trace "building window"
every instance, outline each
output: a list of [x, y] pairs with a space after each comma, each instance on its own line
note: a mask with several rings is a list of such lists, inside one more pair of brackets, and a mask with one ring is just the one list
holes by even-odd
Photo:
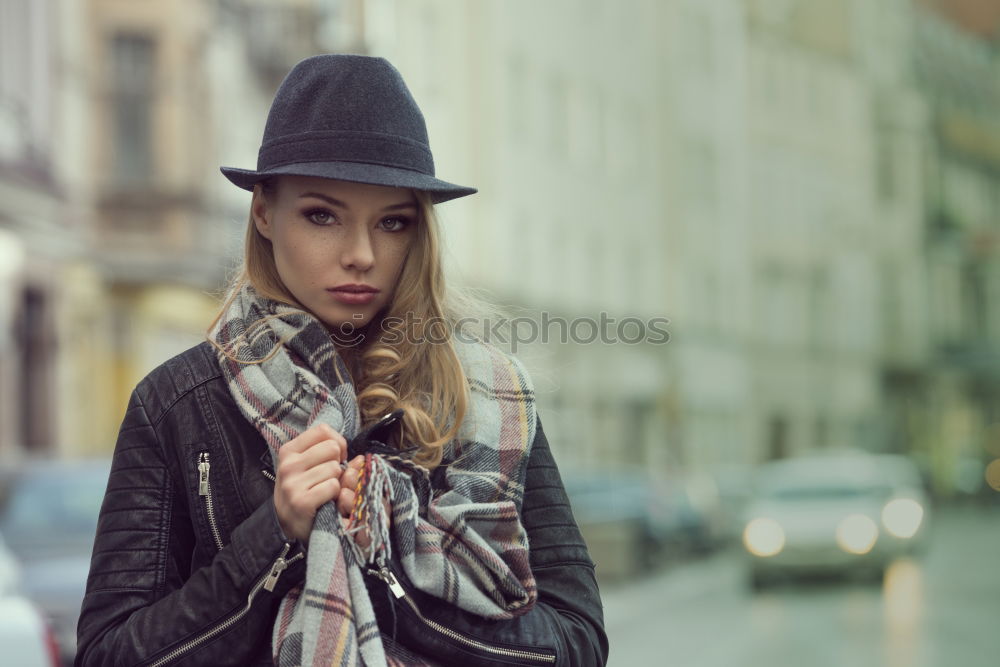
[[508, 62], [508, 91], [507, 106], [510, 134], [515, 141], [525, 140], [526, 130], [525, 120], [526, 110], [525, 102], [528, 97], [526, 90], [526, 77], [525, 66], [520, 56], [515, 56]]
[[0, 3], [0, 161], [16, 163], [22, 175], [48, 176], [51, 166], [50, 144], [53, 85], [50, 62], [52, 46], [47, 40], [51, 9], [49, 3], [24, 0], [5, 0]]
[[686, 166], [684, 171], [685, 189], [688, 199], [687, 204], [692, 210], [707, 211], [714, 210], [718, 196], [718, 179], [719, 167], [715, 146], [706, 139], [698, 138], [690, 138], [685, 141], [684, 153], [686, 158]]
[[881, 198], [886, 201], [891, 201], [895, 199], [898, 187], [897, 180], [895, 153], [896, 144], [893, 128], [885, 123], [881, 123], [876, 126], [875, 148], [877, 191]]
[[568, 136], [569, 130], [568, 126], [569, 108], [569, 91], [567, 83], [562, 76], [553, 76], [550, 80], [549, 91], [549, 121], [548, 126], [550, 145], [553, 155], [559, 158], [566, 158], [568, 151], [569, 140]]
[[608, 156], [611, 151], [609, 139], [609, 126], [607, 118], [607, 103], [604, 91], [595, 87], [592, 100], [593, 106], [593, 118], [594, 128], [593, 145], [595, 162], [606, 172], [608, 164]]
[[54, 443], [53, 421], [51, 417], [58, 409], [58, 405], [53, 403], [52, 375], [56, 353], [53, 323], [51, 317], [51, 300], [46, 292], [37, 287], [27, 287], [23, 293], [17, 324], [17, 357], [20, 361], [20, 382], [21, 412], [20, 435], [21, 443], [26, 449], [38, 450], [52, 447]]
[[768, 424], [767, 445], [766, 460], [778, 460], [786, 458], [789, 454], [788, 422], [784, 415], [774, 414], [770, 418]]
[[901, 290], [898, 268], [891, 265], [883, 264], [880, 268], [880, 298], [881, 302], [883, 347], [887, 349], [898, 349], [905, 340], [907, 333], [903, 327]]
[[810, 277], [809, 290], [809, 303], [810, 315], [808, 324], [810, 343], [813, 350], [824, 350], [829, 344], [829, 330], [832, 325], [831, 298], [829, 280], [827, 273], [821, 269], [817, 269]]
[[698, 73], [704, 75], [709, 75], [715, 70], [714, 36], [711, 18], [699, 10], [690, 9], [685, 17], [686, 27], [684, 42], [687, 63]]
[[987, 309], [985, 282], [983, 273], [978, 266], [964, 266], [962, 274], [964, 296], [962, 306], [963, 310], [964, 338], [976, 341], [984, 339], [986, 335]]
[[579, 164], [588, 165], [595, 161], [593, 157], [596, 131], [594, 117], [595, 106], [593, 102], [593, 93], [585, 82], [580, 82], [569, 87], [569, 97], [567, 125], [568, 145], [569, 154], [572, 160]]
[[814, 439], [816, 447], [825, 447], [830, 444], [829, 431], [829, 421], [826, 415], [820, 415], [816, 416], [814, 424]]
[[110, 50], [111, 100], [111, 111], [114, 164], [113, 173], [117, 184], [128, 187], [148, 184], [153, 178], [153, 156], [152, 123], [153, 99], [155, 88], [155, 45], [152, 39], [146, 35], [121, 33], [112, 37]]

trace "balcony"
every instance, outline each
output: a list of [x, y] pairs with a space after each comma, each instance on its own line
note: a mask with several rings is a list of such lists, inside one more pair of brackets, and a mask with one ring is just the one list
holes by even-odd
[[237, 19], [241, 24], [246, 38], [244, 42], [248, 58], [254, 69], [265, 81], [272, 82], [275, 87], [295, 63], [318, 52], [318, 30], [321, 24], [321, 12], [313, 6], [278, 3], [247, 3], [238, 10]]
[[153, 282], [170, 282], [213, 288], [223, 282], [226, 265], [227, 238], [232, 232], [212, 212], [199, 191], [173, 191], [151, 185], [148, 189], [105, 190], [97, 201], [97, 214], [92, 238], [95, 258], [108, 278], [119, 283], [141, 284]]
[[946, 342], [942, 342], [935, 346], [935, 356], [939, 366], [961, 371], [983, 379], [1000, 380], [1000, 347], [996, 341], [983, 338], [971, 338], [966, 340], [954, 340]]

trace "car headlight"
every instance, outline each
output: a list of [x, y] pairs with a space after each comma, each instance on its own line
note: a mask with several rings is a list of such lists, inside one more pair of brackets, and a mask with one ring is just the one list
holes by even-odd
[[836, 532], [836, 540], [841, 549], [849, 553], [861, 555], [870, 552], [878, 537], [878, 526], [871, 518], [862, 514], [852, 514], [844, 519], [838, 524]]
[[908, 498], [897, 498], [886, 504], [882, 511], [882, 521], [887, 531], [898, 538], [907, 539], [912, 538], [920, 528], [925, 511], [918, 501]]
[[744, 545], [749, 552], [759, 557], [767, 557], [776, 555], [784, 548], [785, 540], [784, 530], [777, 521], [767, 518], [755, 518], [748, 523], [743, 534]]

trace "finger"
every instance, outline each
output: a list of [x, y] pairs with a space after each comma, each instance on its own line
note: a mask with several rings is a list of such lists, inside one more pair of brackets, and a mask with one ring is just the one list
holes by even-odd
[[342, 435], [327, 423], [316, 424], [286, 443], [279, 450], [279, 454], [286, 451], [288, 454], [297, 453], [302, 453], [317, 443], [327, 440], [333, 440], [342, 443], [346, 448], [346, 441]]
[[331, 462], [306, 471], [301, 471], [291, 474], [283, 474], [279, 472], [275, 487], [275, 494], [276, 500], [293, 507], [297, 513], [316, 508], [303, 499], [311, 489], [332, 479], [338, 480], [339, 489], [339, 478], [342, 473], [338, 463]]
[[334, 439], [336, 434], [335, 430], [327, 424], [316, 424], [289, 441], [282, 446], [278, 451], [289, 454], [294, 453], [301, 453], [316, 443], [325, 440]]
[[294, 488], [303, 491], [310, 489], [315, 486], [322, 484], [331, 479], [340, 479], [343, 473], [342, 469], [338, 463], [330, 461], [319, 465], [302, 472], [292, 478], [294, 483]]
[[279, 466], [283, 466], [285, 472], [290, 473], [303, 471], [327, 462], [338, 462], [342, 445], [332, 440], [327, 440], [315, 444], [306, 451], [299, 453], [291, 453], [279, 460]]
[[325, 440], [315, 444], [307, 450], [293, 457], [300, 461], [299, 465], [305, 468], [310, 468], [325, 462], [330, 461], [339, 463], [342, 459], [343, 444], [332, 439], [330, 440]]
[[358, 455], [346, 464], [349, 465], [347, 466], [361, 470], [360, 469], [364, 467], [365, 463], [365, 455]]
[[341, 492], [341, 487], [338, 479], [329, 479], [310, 488], [302, 497], [302, 504], [311, 507], [314, 513], [323, 505], [336, 499]]
[[352, 489], [342, 486], [337, 501], [338, 511], [345, 517], [350, 515], [354, 506], [356, 495]]
[[[332, 455], [340, 447], [331, 441], [326, 441], [317, 445], [307, 452], [299, 454], [292, 454], [281, 458], [278, 463], [277, 471], [278, 479], [293, 481], [297, 487], [298, 483], [297, 478], [315, 468], [322, 467], [325, 477], [339, 476], [342, 467]], [[313, 475], [306, 478], [311, 484], [319, 480]]]
[[346, 488], [354, 489], [356, 488], [360, 477], [359, 473], [356, 469], [348, 467], [349, 468], [345, 468], [341, 476], [341, 485]]
[[366, 528], [362, 528], [362, 529], [354, 533], [354, 539], [357, 544], [363, 548], [367, 548], [370, 544], [370, 539]]

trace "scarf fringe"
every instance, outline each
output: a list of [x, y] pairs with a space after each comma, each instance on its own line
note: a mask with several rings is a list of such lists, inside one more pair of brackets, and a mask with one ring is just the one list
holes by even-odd
[[[364, 463], [355, 492], [355, 503], [345, 529], [347, 548], [351, 549], [356, 562], [370, 565], [377, 563], [379, 556], [387, 560], [392, 558], [390, 527], [391, 517], [386, 511], [386, 503], [391, 504], [392, 489], [386, 464], [380, 456], [366, 453]], [[363, 532], [368, 534], [369, 542], [367, 547], [360, 546], [354, 536]]]

